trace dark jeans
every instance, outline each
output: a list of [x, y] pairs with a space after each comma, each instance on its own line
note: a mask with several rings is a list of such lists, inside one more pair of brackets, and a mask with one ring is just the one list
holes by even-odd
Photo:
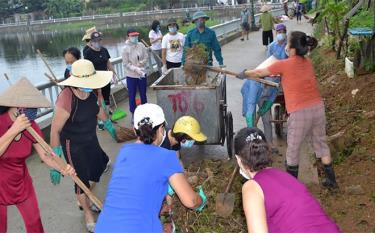
[[174, 68], [182, 67], [181, 66], [181, 62], [177, 63], [173, 63], [173, 62], [166, 61], [166, 65], [167, 69]]
[[136, 106], [136, 97], [137, 89], [139, 90], [141, 101], [142, 104], [147, 103], [147, 98], [146, 94], [147, 88], [147, 78], [136, 78], [128, 77], [126, 78], [128, 91], [129, 99], [129, 109], [131, 113], [134, 113]]
[[263, 31], [262, 33], [262, 37], [263, 45], [266, 46], [271, 43], [273, 42], [273, 34], [272, 30], [268, 31]]
[[110, 106], [110, 97], [111, 87], [111, 83], [108, 84], [102, 88], [101, 89], [104, 100], [106, 105], [109, 106]]

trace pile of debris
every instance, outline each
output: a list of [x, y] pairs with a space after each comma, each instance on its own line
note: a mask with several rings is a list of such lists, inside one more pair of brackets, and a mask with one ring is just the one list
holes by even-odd
[[203, 44], [196, 44], [191, 48], [186, 49], [186, 54], [184, 70], [186, 83], [189, 85], [200, 85], [204, 83], [206, 83], [207, 73], [206, 75], [207, 71], [205, 68], [198, 67], [200, 66], [205, 67], [203, 66], [207, 66], [208, 62], [207, 50], [205, 45]]

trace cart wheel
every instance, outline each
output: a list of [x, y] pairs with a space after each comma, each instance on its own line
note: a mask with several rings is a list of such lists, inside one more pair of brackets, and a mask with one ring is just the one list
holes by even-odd
[[233, 129], [233, 118], [231, 112], [229, 112], [227, 113], [226, 122], [226, 137], [227, 149], [230, 160], [233, 156], [234, 141], [233, 138], [234, 134]]
[[[280, 105], [276, 105], [274, 109], [274, 113], [275, 120], [283, 120], [283, 113], [282, 106]], [[281, 138], [283, 135], [283, 123], [281, 122], [276, 122], [275, 125], [275, 132], [277, 136]]]

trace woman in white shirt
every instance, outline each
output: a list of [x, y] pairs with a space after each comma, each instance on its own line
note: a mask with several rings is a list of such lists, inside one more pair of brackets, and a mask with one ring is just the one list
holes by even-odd
[[159, 58], [155, 57], [155, 59], [160, 70], [161, 64], [161, 56], [162, 46], [161, 48], [162, 40], [163, 36], [161, 30], [160, 23], [158, 20], [154, 20], [152, 23], [150, 32], [149, 33], [149, 37], [151, 45], [151, 50], [153, 50], [154, 57], [155, 56], [159, 56], [157, 57]]
[[178, 32], [179, 27], [175, 18], [174, 20], [173, 18], [168, 20], [168, 25], [167, 25], [169, 33], [168, 33], [163, 37], [162, 42], [162, 59], [163, 63], [162, 72], [165, 73], [168, 69], [178, 67], [182, 66], [181, 65], [181, 61], [183, 52], [183, 48], [185, 39], [184, 35], [182, 33]]

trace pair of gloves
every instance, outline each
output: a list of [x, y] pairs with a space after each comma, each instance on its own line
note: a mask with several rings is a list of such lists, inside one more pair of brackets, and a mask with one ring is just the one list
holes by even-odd
[[145, 72], [144, 68], [138, 67], [134, 67], [134, 72], [138, 74], [140, 77], [141, 75], [141, 78], [146, 76], [146, 72]]
[[[202, 186], [198, 186], [197, 189], [197, 191], [202, 200], [202, 202], [200, 206], [194, 209], [197, 212], [201, 212], [203, 210], [207, 203], [207, 198], [203, 190], [203, 188]], [[175, 192], [170, 184], [168, 184], [168, 195], [172, 197], [175, 193]]]

